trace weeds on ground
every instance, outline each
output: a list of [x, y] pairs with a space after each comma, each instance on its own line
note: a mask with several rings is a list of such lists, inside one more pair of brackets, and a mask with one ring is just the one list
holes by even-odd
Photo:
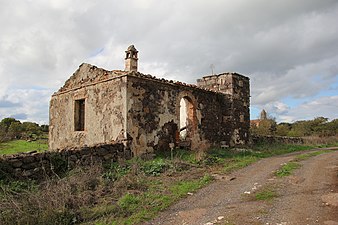
[[281, 144], [273, 144], [265, 143], [261, 143], [251, 147], [252, 150], [254, 155], [260, 158], [264, 158], [269, 157], [276, 155], [280, 155], [299, 151], [303, 151], [312, 149], [315, 147], [312, 145], [301, 145]]
[[255, 196], [255, 200], [264, 201], [270, 201], [276, 197], [277, 197], [277, 195], [276, 191], [271, 188], [264, 188], [263, 190], [256, 192], [254, 196]]
[[294, 162], [291, 162], [283, 164], [281, 168], [276, 171], [275, 174], [278, 177], [282, 177], [291, 175], [294, 170], [298, 169], [301, 165], [298, 163]]
[[313, 145], [319, 148], [331, 147], [335, 147], [338, 146], [338, 135], [334, 136], [329, 136], [325, 137], [313, 136], [304, 137], [305, 143], [308, 145]]
[[295, 157], [295, 159], [288, 163], [283, 164], [281, 168], [275, 172], [275, 175], [278, 177], [282, 177], [291, 175], [293, 171], [297, 169], [302, 166], [298, 162], [309, 159], [310, 158], [322, 154], [330, 152], [329, 150], [319, 150], [321, 151], [317, 151], [299, 155]]
[[242, 156], [244, 157], [240, 157], [234, 158], [228, 161], [227, 162], [224, 167], [222, 172], [229, 173], [233, 171], [247, 166], [258, 160], [258, 158], [254, 156]]
[[303, 154], [296, 156], [294, 161], [300, 161], [308, 159], [312, 157], [326, 153], [331, 152], [330, 150], [320, 150], [322, 151], [317, 151], [304, 154]]
[[[207, 152], [203, 160], [197, 160], [196, 152], [184, 150], [174, 150], [172, 154], [165, 154], [158, 156], [152, 160], [145, 161], [138, 158], [116, 162], [106, 165], [92, 165], [88, 168], [78, 168], [66, 173], [60, 178], [48, 180], [38, 185], [34, 184], [16, 183], [12, 181], [0, 184], [1, 189], [0, 214], [0, 221], [4, 224], [70, 224], [74, 223], [89, 224], [134, 224], [151, 219], [160, 211], [182, 198], [211, 182], [211, 178], [208, 174], [215, 167], [221, 167], [221, 171], [228, 172], [244, 167], [256, 161], [260, 158], [301, 150], [308, 149], [308, 147], [286, 145], [266, 146], [262, 145], [251, 149], [215, 149]], [[270, 198], [273, 193], [266, 193], [256, 198], [265, 199]]]

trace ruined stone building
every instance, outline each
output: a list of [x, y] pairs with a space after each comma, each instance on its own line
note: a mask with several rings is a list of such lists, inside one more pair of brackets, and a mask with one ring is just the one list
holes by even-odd
[[216, 75], [206, 76], [198, 80], [196, 85], [185, 84], [180, 82], [161, 79], [138, 72], [138, 52], [133, 45], [126, 50], [125, 71], [116, 70], [110, 71], [87, 64], [82, 64], [57, 92], [52, 95], [50, 103], [50, 121], [49, 148], [54, 151], [73, 147], [94, 146], [111, 143], [122, 142], [133, 155], [140, 155], [144, 153], [162, 150], [168, 150], [170, 145], [189, 147], [193, 150], [203, 150], [216, 146], [230, 146], [246, 144], [249, 139], [250, 118], [249, 113], [250, 98], [249, 87], [249, 78], [236, 73], [224, 73]]

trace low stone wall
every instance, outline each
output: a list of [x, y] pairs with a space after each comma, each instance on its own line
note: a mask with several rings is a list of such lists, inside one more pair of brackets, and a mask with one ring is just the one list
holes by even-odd
[[78, 165], [85, 166], [95, 163], [99, 163], [112, 162], [116, 161], [120, 158], [130, 158], [131, 156], [130, 151], [126, 150], [124, 144], [107, 144], [91, 147], [86, 147], [78, 149], [67, 149], [59, 151], [48, 151], [40, 153], [34, 152], [11, 155], [0, 156], [0, 180], [9, 178], [18, 179], [31, 179], [40, 180], [61, 174], [73, 168]]
[[252, 134], [251, 139], [252, 144], [269, 143], [274, 143], [291, 144], [304, 144], [304, 139], [300, 137], [293, 137], [275, 136], [259, 136], [253, 135]]

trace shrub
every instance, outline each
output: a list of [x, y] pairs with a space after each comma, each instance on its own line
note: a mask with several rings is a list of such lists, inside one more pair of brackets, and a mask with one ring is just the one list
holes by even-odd
[[144, 162], [143, 166], [142, 167], [143, 172], [147, 175], [156, 176], [157, 176], [164, 172], [169, 166], [164, 159], [159, 158], [154, 160]]

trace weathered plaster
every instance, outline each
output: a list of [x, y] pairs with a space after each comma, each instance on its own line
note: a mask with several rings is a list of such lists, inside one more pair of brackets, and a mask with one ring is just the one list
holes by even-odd
[[[173, 143], [179, 147], [183, 141], [179, 139], [180, 123], [180, 102], [183, 97], [189, 102], [188, 111], [187, 142], [193, 151], [204, 150], [213, 146], [221, 146], [241, 145], [249, 142], [249, 107], [250, 103], [249, 82], [248, 78], [239, 74], [231, 73], [209, 76], [199, 79], [197, 85], [189, 85], [177, 82], [158, 79], [150, 75], [146, 75], [133, 71], [107, 71], [88, 64], [83, 64], [56, 94], [52, 96], [50, 108], [50, 141], [49, 145], [51, 149], [62, 149], [75, 146], [79, 147], [118, 142], [125, 144], [126, 148], [131, 150], [134, 155], [139, 155], [149, 152], [170, 150], [169, 144]], [[78, 99], [85, 99], [85, 131], [74, 131], [74, 101]]]

